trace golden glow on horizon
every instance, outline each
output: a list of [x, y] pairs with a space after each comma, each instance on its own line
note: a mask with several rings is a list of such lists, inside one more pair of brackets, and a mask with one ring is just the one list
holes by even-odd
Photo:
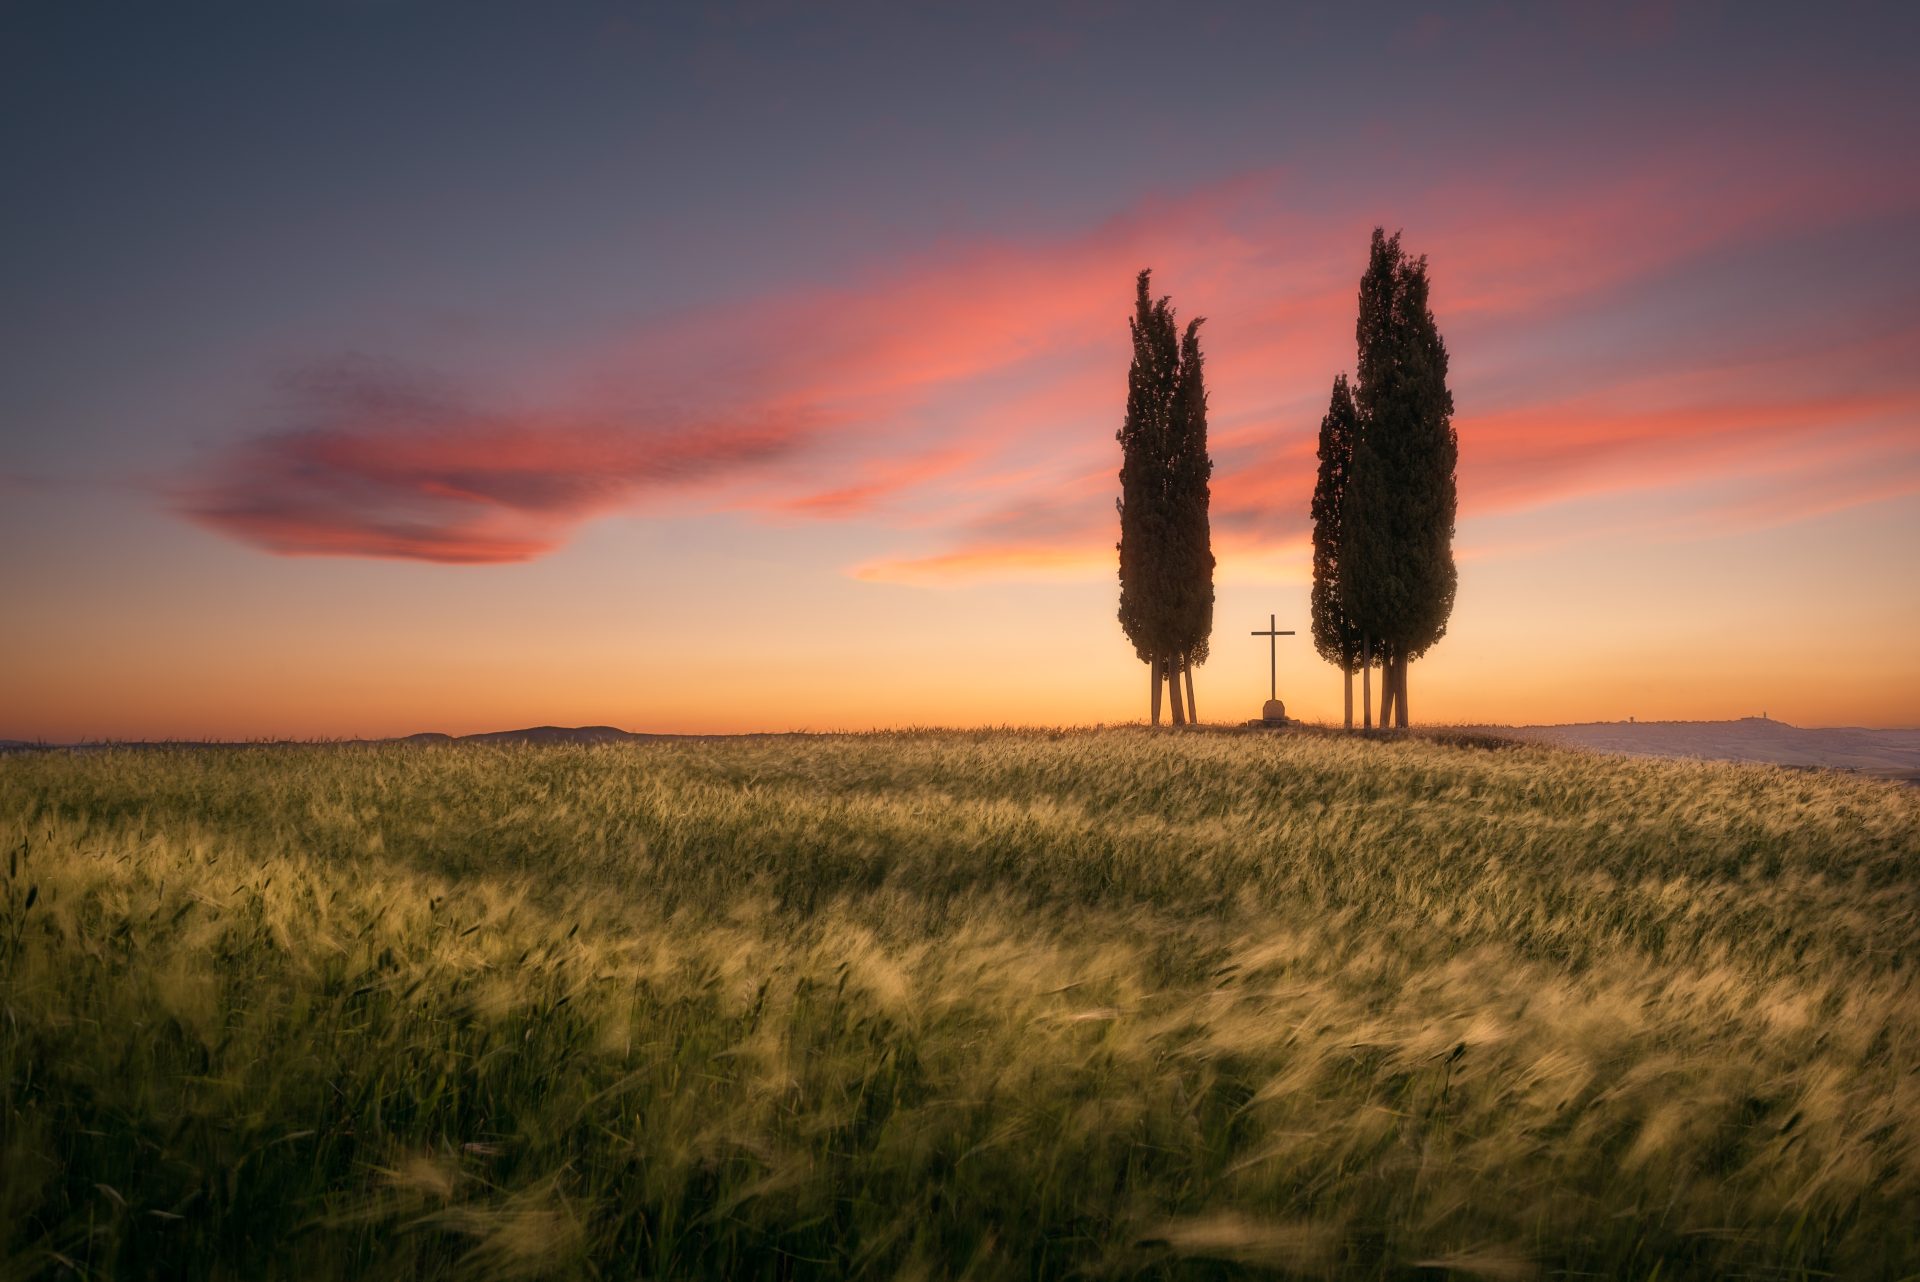
[[[114, 607], [84, 625], [42, 619], [0, 635], [0, 668], [9, 674], [3, 734], [21, 738], [375, 737], [429, 730], [466, 733], [536, 724], [614, 724], [631, 730], [725, 732], [927, 725], [1119, 723], [1141, 718], [1145, 682], [1113, 619], [1112, 581], [914, 587], [865, 582], [767, 559], [738, 561], [734, 582], [700, 586], [697, 566], [665, 572], [662, 585], [627, 596], [607, 593], [637, 549], [613, 536], [562, 560], [569, 575], [548, 580], [534, 566], [471, 570], [396, 565], [367, 576], [350, 615], [314, 590], [327, 562], [253, 559], [208, 582], [169, 581], [123, 566]], [[1728, 718], [1764, 712], [1795, 724], [1920, 725], [1920, 683], [1909, 641], [1920, 629], [1916, 594], [1889, 592], [1879, 567], [1836, 550], [1880, 544], [1911, 523], [1905, 506], [1886, 504], [1728, 539], [1641, 546], [1612, 537], [1462, 564], [1461, 594], [1449, 636], [1413, 669], [1412, 706], [1416, 721], [1493, 723]], [[1273, 611], [1302, 635], [1281, 641], [1281, 693], [1296, 716], [1327, 721], [1340, 716], [1340, 676], [1311, 654], [1304, 585], [1221, 580], [1212, 660], [1196, 677], [1204, 719], [1234, 722], [1256, 714], [1267, 683], [1265, 644], [1238, 635]], [[201, 624], [208, 604], [238, 590], [250, 604], [215, 636]], [[1835, 608], [1853, 609], [1848, 629], [1827, 626]]]

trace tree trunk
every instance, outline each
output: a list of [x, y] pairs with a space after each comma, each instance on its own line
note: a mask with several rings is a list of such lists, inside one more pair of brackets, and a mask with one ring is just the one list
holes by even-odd
[[1344, 670], [1345, 686], [1345, 728], [1350, 732], [1353, 728], [1353, 671], [1351, 666], [1347, 666]]
[[1408, 727], [1409, 723], [1407, 692], [1409, 659], [1402, 655], [1397, 661], [1398, 666], [1396, 712], [1398, 726], [1403, 729]]
[[1151, 725], [1157, 728], [1160, 724], [1162, 691], [1161, 673], [1162, 667], [1156, 655], [1148, 663], [1151, 686], [1150, 704], [1151, 708]]
[[1369, 638], [1363, 640], [1362, 653], [1362, 707], [1363, 729], [1372, 729], [1372, 720], [1371, 669], [1372, 664], [1371, 643]]
[[1384, 729], [1389, 727], [1390, 697], [1391, 682], [1390, 677], [1390, 660], [1383, 645], [1375, 654], [1381, 668], [1381, 680], [1376, 705], [1374, 709], [1376, 727]]
[[1390, 648], [1383, 647], [1382, 656], [1382, 685], [1379, 715], [1379, 726], [1383, 729], [1393, 728], [1394, 723], [1396, 689], [1395, 684], [1395, 656]]
[[1184, 654], [1181, 659], [1181, 665], [1184, 676], [1188, 719], [1194, 724], [1198, 724], [1197, 707], [1192, 678], [1191, 663]]
[[1176, 655], [1168, 657], [1166, 670], [1168, 678], [1171, 720], [1174, 726], [1184, 726], [1187, 721], [1185, 713], [1180, 683], [1180, 657]]

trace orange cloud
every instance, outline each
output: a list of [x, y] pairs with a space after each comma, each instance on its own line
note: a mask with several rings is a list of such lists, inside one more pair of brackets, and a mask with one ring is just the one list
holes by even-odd
[[1039, 545], [983, 547], [923, 557], [875, 561], [854, 568], [852, 575], [862, 581], [940, 586], [982, 581], [1080, 581], [1114, 574], [1114, 559], [1078, 546]]
[[910, 457], [870, 459], [859, 465], [860, 479], [850, 484], [767, 501], [762, 510], [782, 510], [798, 515], [826, 519], [840, 519], [872, 513], [885, 502], [917, 486], [952, 473], [980, 456], [975, 451], [955, 448]]
[[1756, 387], [1750, 370], [1731, 370], [1701, 387], [1699, 379], [1679, 403], [1670, 403], [1657, 387], [1626, 387], [1554, 403], [1526, 406], [1486, 415], [1460, 416], [1462, 501], [1469, 511], [1482, 512], [1537, 506], [1579, 495], [1767, 475], [1787, 467], [1879, 460], [1882, 467], [1912, 464], [1919, 441], [1912, 428], [1920, 416], [1920, 385], [1875, 392], [1819, 392], [1798, 389], [1776, 373], [1773, 388]]

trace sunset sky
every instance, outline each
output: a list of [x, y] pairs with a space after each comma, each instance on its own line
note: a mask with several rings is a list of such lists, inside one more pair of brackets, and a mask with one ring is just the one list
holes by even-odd
[[1759, 715], [1810, 725], [1920, 726], [1920, 5], [957, 6], [323, 3], [133, 6], [45, 1], [0, 6], [0, 738], [365, 736], [591, 722], [675, 732], [1140, 720], [1148, 684], [1115, 620], [1116, 477], [1133, 275], [1148, 266], [1183, 317], [1207, 316], [1218, 591], [1213, 658], [1195, 677], [1203, 719], [1245, 720], [1266, 696], [1268, 613], [1303, 634], [1281, 642], [1280, 693], [1296, 716], [1338, 718], [1342, 683], [1305, 637], [1315, 436], [1334, 373], [1353, 370], [1355, 292], [1376, 223], [1428, 258], [1460, 434], [1457, 602], [1447, 638], [1410, 672], [1413, 720], [1524, 723]]

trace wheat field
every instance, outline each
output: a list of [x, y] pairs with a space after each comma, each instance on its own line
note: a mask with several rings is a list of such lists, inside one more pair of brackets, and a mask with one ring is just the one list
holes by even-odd
[[1472, 740], [1109, 731], [920, 732], [589, 747], [317, 747], [28, 753], [0, 759], [0, 1067], [0, 1276], [293, 1278], [1310, 1277], [1900, 1278], [1920, 1275], [1920, 790], [1830, 773], [1606, 757]]

